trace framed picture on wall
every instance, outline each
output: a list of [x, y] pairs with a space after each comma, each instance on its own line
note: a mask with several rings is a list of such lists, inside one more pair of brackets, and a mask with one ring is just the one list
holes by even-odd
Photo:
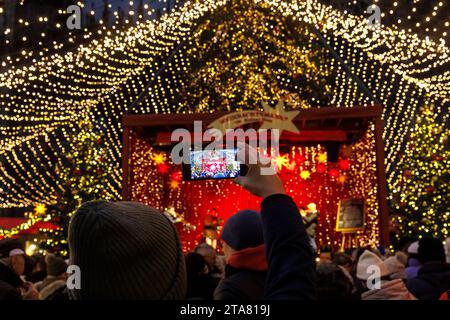
[[347, 233], [350, 233], [362, 230], [364, 229], [365, 219], [365, 199], [343, 199], [339, 201], [338, 209], [338, 213], [336, 223], [336, 231]]

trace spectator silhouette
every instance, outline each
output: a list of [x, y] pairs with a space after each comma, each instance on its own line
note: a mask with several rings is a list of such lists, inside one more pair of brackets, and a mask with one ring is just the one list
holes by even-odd
[[21, 244], [17, 240], [8, 238], [0, 240], [0, 300], [20, 300], [24, 299], [29, 300], [34, 300], [38, 299], [38, 295], [37, 291], [32, 283], [23, 281], [21, 277], [25, 269], [25, 253]]
[[[374, 253], [368, 250], [366, 250], [359, 258], [356, 269], [357, 271], [356, 275], [365, 290], [361, 295], [361, 300], [417, 300], [407, 289], [402, 279], [391, 280], [390, 276], [390, 272], [380, 257]], [[374, 286], [372, 287], [368, 286], [368, 282]]]
[[36, 286], [39, 292], [39, 298], [42, 300], [50, 300], [57, 295], [61, 294], [65, 291], [66, 287], [67, 273], [67, 265], [63, 258], [57, 256], [51, 253], [48, 253], [45, 258], [47, 269], [47, 276], [41, 283], [37, 283]]
[[70, 222], [69, 231], [70, 264], [77, 265], [81, 268], [81, 289], [70, 289], [71, 296], [76, 299], [184, 299], [186, 292], [186, 280], [185, 263], [179, 239], [174, 226], [162, 213], [157, 210], [142, 204], [131, 202], [119, 202], [94, 201], [83, 204], [77, 211]]
[[418, 259], [421, 265], [416, 278], [408, 280], [407, 285], [408, 289], [419, 299], [424, 300], [438, 300], [443, 293], [450, 289], [450, 264], [445, 262], [445, 252], [441, 240], [434, 238], [429, 238], [425, 237], [419, 241], [418, 254]]
[[218, 279], [213, 278], [209, 275], [209, 271], [208, 266], [203, 256], [197, 253], [188, 253], [185, 258], [186, 263], [187, 283], [187, 291], [186, 298], [193, 300], [201, 300], [205, 299], [209, 300], [213, 298], [213, 293], [218, 283]]
[[227, 220], [222, 231], [223, 248], [226, 262], [225, 273], [225, 278], [221, 280], [214, 294], [216, 300], [258, 300], [264, 298], [264, 287], [266, 279], [267, 267], [265, 252], [262, 221], [259, 213], [252, 210], [244, 210], [236, 213]]

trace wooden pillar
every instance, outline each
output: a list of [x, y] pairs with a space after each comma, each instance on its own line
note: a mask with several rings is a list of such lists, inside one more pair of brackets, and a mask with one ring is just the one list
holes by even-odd
[[376, 154], [376, 159], [378, 190], [378, 195], [380, 211], [380, 228], [381, 244], [386, 247], [388, 247], [390, 243], [389, 238], [389, 215], [388, 196], [386, 176], [385, 165], [385, 158], [383, 138], [382, 136], [383, 130], [383, 125], [382, 121], [381, 116], [375, 118], [375, 132]]
[[126, 201], [130, 201], [131, 196], [129, 192], [129, 168], [130, 146], [130, 127], [124, 125], [123, 140], [122, 165], [122, 200]]

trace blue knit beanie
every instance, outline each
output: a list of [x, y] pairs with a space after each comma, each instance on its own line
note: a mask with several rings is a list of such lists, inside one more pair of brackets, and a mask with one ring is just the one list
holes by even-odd
[[257, 247], [264, 244], [263, 233], [263, 229], [261, 215], [257, 211], [251, 210], [243, 210], [236, 213], [227, 220], [222, 231], [221, 238], [233, 249], [237, 251], [248, 248]]

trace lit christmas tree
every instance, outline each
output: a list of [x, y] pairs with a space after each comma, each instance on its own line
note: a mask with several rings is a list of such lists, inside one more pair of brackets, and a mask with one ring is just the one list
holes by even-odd
[[397, 241], [403, 238], [416, 239], [428, 235], [444, 239], [448, 236], [450, 224], [450, 152], [448, 142], [449, 131], [445, 126], [445, 121], [440, 123], [432, 107], [425, 107], [416, 122], [415, 129], [411, 133], [404, 155], [399, 164], [399, 176], [393, 196], [397, 213], [394, 220], [398, 228], [396, 235]]
[[106, 184], [108, 167], [106, 160], [106, 148], [103, 133], [94, 129], [90, 121], [83, 121], [80, 125], [78, 134], [74, 135], [71, 144], [74, 148], [65, 155], [65, 159], [58, 165], [56, 172], [58, 173], [64, 188], [60, 193], [56, 195], [56, 201], [49, 207], [47, 212], [51, 217], [50, 222], [59, 227], [57, 230], [47, 230], [43, 232], [47, 235], [39, 244], [40, 249], [51, 252], [56, 252], [63, 256], [68, 256], [67, 237], [67, 229], [71, 217], [80, 204], [88, 201], [107, 198], [107, 193], [103, 190]]
[[[180, 86], [180, 90], [176, 90], [174, 104], [178, 104], [181, 110], [192, 110], [199, 113], [210, 109], [219, 110], [254, 109], [260, 107], [263, 101], [273, 105], [283, 98], [291, 107], [298, 108], [329, 105], [331, 86], [333, 75], [327, 63], [330, 58], [327, 50], [322, 46], [306, 24], [281, 15], [267, 4], [251, 0], [233, 0], [229, 4], [209, 15], [199, 24], [192, 37], [184, 46], [184, 67], [177, 70], [175, 77]], [[168, 90], [174, 91], [171, 85]]]

